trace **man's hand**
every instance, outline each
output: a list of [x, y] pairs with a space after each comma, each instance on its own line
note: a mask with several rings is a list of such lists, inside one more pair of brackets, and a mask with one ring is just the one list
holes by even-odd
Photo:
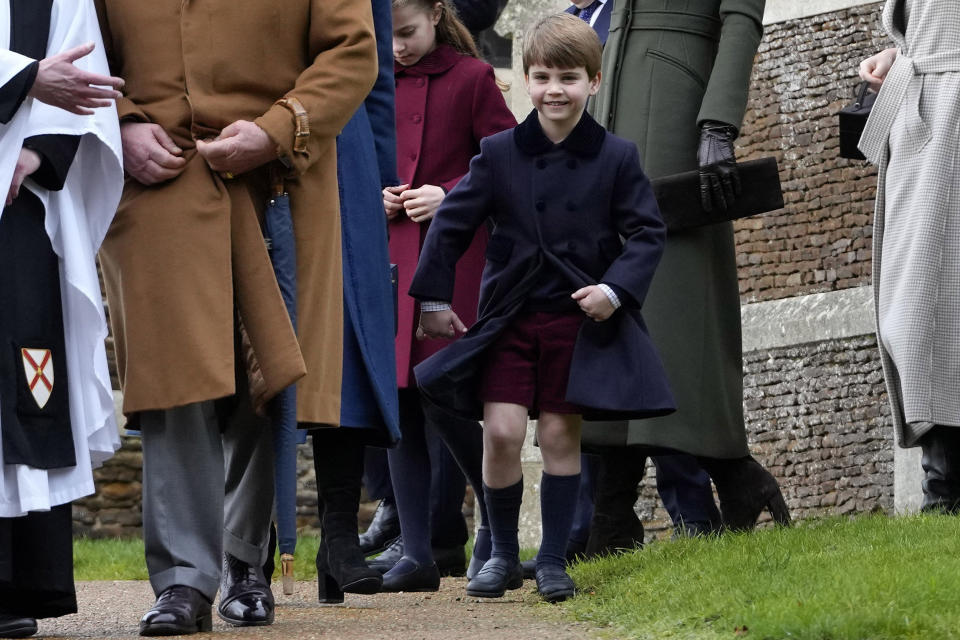
[[701, 196], [701, 204], [705, 212], [710, 212], [715, 208], [723, 210], [729, 207], [741, 192], [741, 187], [734, 149], [734, 141], [737, 136], [736, 127], [720, 122], [708, 121], [702, 124], [698, 156]]
[[124, 86], [124, 81], [120, 78], [91, 73], [74, 66], [73, 62], [91, 53], [95, 46], [92, 42], [41, 60], [35, 81], [28, 95], [42, 102], [79, 115], [91, 115], [93, 108], [110, 106], [115, 101], [123, 96], [118, 90]]
[[571, 297], [578, 302], [579, 306], [584, 313], [593, 320], [599, 322], [607, 320], [613, 313], [616, 310], [605, 292], [598, 285], [591, 285], [582, 288], [574, 292]]
[[862, 80], [869, 83], [870, 87], [873, 91], [878, 92], [887, 74], [893, 65], [897, 57], [897, 48], [890, 48], [862, 61], [859, 66], [859, 75]]
[[125, 122], [121, 126], [124, 166], [125, 171], [140, 183], [149, 186], [170, 180], [178, 176], [185, 169], [186, 161], [182, 156], [183, 152], [174, 142], [162, 127], [156, 124], [133, 122]]
[[388, 220], [392, 220], [397, 217], [404, 208], [400, 194], [409, 188], [410, 184], [398, 185], [400, 186], [387, 187], [383, 189], [383, 200], [385, 213]]
[[277, 159], [277, 146], [263, 129], [252, 122], [239, 120], [226, 127], [214, 141], [197, 140], [197, 150], [212, 169], [228, 177], [245, 173]]
[[18, 196], [23, 182], [26, 177], [36, 172], [41, 167], [41, 158], [38, 153], [30, 149], [21, 148], [19, 156], [8, 192], [6, 199], [5, 207], [11, 205]]
[[433, 338], [454, 338], [465, 333], [468, 329], [460, 320], [453, 310], [443, 310], [445, 311], [425, 312], [421, 312], [419, 326], [416, 333], [417, 339], [421, 340], [426, 337]]
[[403, 191], [400, 195], [406, 215], [414, 222], [421, 223], [428, 221], [433, 218], [436, 212], [446, 195], [442, 188], [438, 186], [426, 184], [417, 189], [410, 189]]

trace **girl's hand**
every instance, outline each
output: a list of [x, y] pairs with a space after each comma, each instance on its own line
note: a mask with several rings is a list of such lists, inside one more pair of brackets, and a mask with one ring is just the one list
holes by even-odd
[[403, 202], [400, 196], [402, 192], [409, 188], [409, 184], [383, 188], [383, 199], [384, 209], [388, 220], [392, 220], [398, 216], [403, 209]]
[[443, 311], [421, 312], [420, 317], [420, 322], [416, 334], [417, 339], [422, 340], [426, 337], [433, 338], [454, 338], [465, 333], [467, 329], [452, 309]]
[[407, 216], [414, 222], [421, 223], [428, 221], [433, 218], [446, 194], [440, 186], [430, 185], [424, 185], [417, 189], [410, 189], [403, 191], [400, 195]]
[[884, 80], [887, 74], [897, 58], [897, 48], [890, 48], [862, 61], [859, 66], [859, 75], [862, 80], [868, 82], [872, 90], [879, 91]]
[[38, 153], [30, 149], [21, 148], [19, 156], [8, 192], [5, 205], [9, 207], [18, 196], [20, 189], [25, 178], [34, 173], [41, 167], [41, 159]]
[[607, 320], [613, 313], [615, 309], [604, 291], [598, 285], [591, 285], [578, 290], [570, 296], [577, 301], [581, 309], [587, 316], [595, 321], [599, 322]]

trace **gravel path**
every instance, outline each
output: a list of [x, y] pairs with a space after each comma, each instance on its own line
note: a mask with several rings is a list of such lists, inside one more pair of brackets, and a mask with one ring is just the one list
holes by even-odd
[[[323, 606], [316, 602], [316, 582], [298, 582], [294, 595], [283, 596], [278, 585], [273, 585], [278, 606], [275, 623], [269, 627], [235, 628], [221, 621], [214, 611], [214, 633], [193, 636], [220, 640], [265, 638], [356, 640], [360, 639], [447, 640], [525, 640], [529, 639], [576, 640], [600, 637], [591, 626], [565, 620], [557, 607], [540, 602], [530, 580], [520, 590], [508, 592], [506, 598], [487, 600], [466, 597], [464, 591], [465, 579], [445, 578], [438, 593], [382, 594], [366, 596], [348, 594], [344, 606]], [[77, 583], [79, 614], [40, 621], [39, 635], [49, 638], [139, 638], [137, 623], [154, 599], [148, 583], [141, 581], [105, 581]]]

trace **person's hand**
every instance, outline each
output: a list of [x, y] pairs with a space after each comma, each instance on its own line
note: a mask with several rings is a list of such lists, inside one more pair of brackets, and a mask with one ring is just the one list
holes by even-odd
[[417, 189], [410, 189], [403, 191], [400, 195], [406, 215], [414, 222], [423, 223], [432, 219], [443, 200], [446, 194], [441, 187], [427, 184]]
[[18, 196], [20, 189], [25, 178], [34, 173], [41, 167], [41, 158], [39, 154], [31, 149], [21, 148], [19, 156], [8, 192], [6, 199], [5, 206], [10, 206]]
[[125, 171], [140, 183], [149, 186], [170, 180], [178, 176], [185, 169], [186, 161], [182, 156], [183, 152], [174, 142], [163, 128], [157, 124], [134, 122], [121, 123], [121, 133], [124, 167]]
[[701, 127], [700, 144], [698, 150], [701, 202], [703, 210], [710, 213], [715, 208], [723, 210], [730, 206], [741, 191], [741, 187], [734, 149], [734, 141], [737, 136], [736, 128], [728, 124], [707, 120]]
[[589, 285], [574, 292], [571, 296], [578, 304], [581, 310], [590, 318], [595, 321], [600, 322], [607, 320], [616, 310], [606, 293], [598, 285]]
[[420, 322], [416, 334], [417, 339], [422, 340], [426, 337], [433, 338], [454, 338], [467, 332], [466, 326], [462, 323], [454, 311], [452, 309], [443, 311], [421, 312], [420, 317]]
[[42, 102], [78, 115], [91, 115], [93, 108], [110, 106], [115, 101], [123, 96], [118, 90], [125, 85], [121, 78], [91, 73], [74, 66], [73, 62], [91, 53], [95, 46], [92, 42], [47, 58], [40, 60], [36, 78], [28, 95]]
[[859, 66], [859, 75], [862, 80], [869, 83], [871, 89], [878, 92], [887, 74], [893, 65], [897, 57], [897, 48], [891, 48], [883, 51], [862, 61]]
[[409, 188], [410, 184], [406, 184], [397, 186], [387, 187], [383, 189], [383, 201], [385, 213], [388, 220], [392, 220], [397, 217], [404, 208], [400, 194]]
[[226, 127], [215, 140], [207, 141], [197, 140], [197, 151], [213, 170], [228, 178], [245, 173], [277, 159], [278, 155], [276, 145], [262, 128], [250, 121], [239, 120]]

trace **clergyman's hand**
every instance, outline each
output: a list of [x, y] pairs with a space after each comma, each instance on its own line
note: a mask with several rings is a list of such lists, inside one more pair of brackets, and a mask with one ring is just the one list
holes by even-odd
[[706, 120], [701, 127], [701, 134], [698, 152], [701, 198], [701, 203], [704, 210], [710, 212], [715, 209], [726, 210], [741, 193], [741, 185], [735, 157], [734, 142], [737, 136], [737, 128], [724, 123]]
[[42, 102], [79, 115], [91, 115], [93, 108], [110, 106], [115, 101], [123, 96], [119, 91], [125, 84], [121, 78], [91, 73], [76, 67], [73, 62], [91, 53], [96, 45], [88, 43], [47, 58], [40, 60], [37, 76], [28, 95]]
[[124, 166], [125, 171], [140, 183], [149, 186], [170, 180], [178, 176], [186, 166], [186, 161], [183, 157], [183, 152], [174, 142], [163, 128], [156, 124], [135, 122], [121, 123], [121, 132]]
[[41, 167], [41, 159], [38, 153], [30, 149], [25, 148], [21, 148], [19, 156], [8, 192], [6, 199], [5, 206], [10, 206], [18, 196], [20, 189], [25, 178], [34, 173]]
[[245, 173], [277, 159], [278, 155], [277, 146], [261, 127], [251, 121], [239, 120], [224, 128], [218, 137], [212, 141], [197, 140], [197, 150], [212, 169], [228, 178]]

